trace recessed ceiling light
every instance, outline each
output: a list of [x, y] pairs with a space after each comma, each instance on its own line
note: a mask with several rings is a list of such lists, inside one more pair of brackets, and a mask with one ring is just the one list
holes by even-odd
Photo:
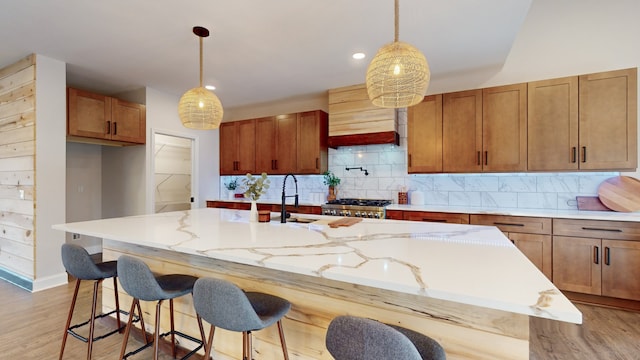
[[365, 54], [360, 52], [356, 53], [355, 52], [352, 56], [353, 58], [358, 60], [363, 59], [365, 58]]
[[215, 86], [211, 85], [206, 85], [205, 88], [209, 90], [215, 90], [216, 88]]

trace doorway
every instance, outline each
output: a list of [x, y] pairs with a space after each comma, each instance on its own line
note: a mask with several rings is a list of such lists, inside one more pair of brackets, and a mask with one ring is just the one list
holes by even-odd
[[194, 138], [157, 131], [152, 131], [153, 146], [152, 171], [154, 184], [152, 201], [154, 213], [187, 210], [191, 209], [197, 197], [194, 193], [194, 179], [198, 177], [192, 164], [196, 163], [194, 157]]

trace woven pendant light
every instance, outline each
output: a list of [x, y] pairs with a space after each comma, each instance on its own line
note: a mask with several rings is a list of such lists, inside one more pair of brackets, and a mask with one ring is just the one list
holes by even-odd
[[199, 37], [200, 55], [200, 86], [189, 90], [183, 94], [179, 101], [178, 108], [179, 117], [183, 125], [188, 128], [202, 130], [213, 129], [218, 128], [223, 116], [223, 110], [221, 102], [215, 94], [203, 87], [203, 38], [209, 36], [209, 30], [203, 27], [197, 26], [193, 28], [193, 33]]
[[380, 48], [368, 67], [366, 77], [366, 86], [369, 98], [374, 105], [385, 108], [401, 108], [414, 105], [422, 101], [430, 80], [430, 71], [425, 56], [415, 47], [407, 43], [399, 41], [399, 0], [395, 0], [395, 41]]

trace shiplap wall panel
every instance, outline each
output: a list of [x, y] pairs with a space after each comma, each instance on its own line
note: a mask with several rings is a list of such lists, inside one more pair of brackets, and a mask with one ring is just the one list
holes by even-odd
[[329, 136], [337, 136], [380, 132], [397, 131], [397, 119], [395, 109], [380, 108], [372, 104], [368, 97], [365, 85], [361, 84], [340, 88], [332, 89], [328, 91], [329, 106]]
[[31, 55], [0, 70], [0, 266], [18, 275], [32, 279], [34, 275], [34, 226], [35, 220], [34, 216], [35, 140], [35, 56]]

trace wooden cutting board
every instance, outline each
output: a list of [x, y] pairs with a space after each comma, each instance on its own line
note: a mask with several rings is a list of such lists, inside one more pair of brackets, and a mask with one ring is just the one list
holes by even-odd
[[600, 186], [598, 190], [598, 196], [600, 200], [607, 207], [615, 211], [624, 212], [631, 212], [640, 211], [640, 180], [626, 176], [619, 176], [605, 180]]
[[600, 201], [599, 197], [595, 196], [576, 196], [578, 210], [601, 211], [613, 211], [607, 207]]
[[345, 227], [353, 225], [362, 221], [362, 218], [349, 217], [345, 217], [331, 222], [328, 225], [332, 228], [336, 228], [341, 226], [345, 226]]

